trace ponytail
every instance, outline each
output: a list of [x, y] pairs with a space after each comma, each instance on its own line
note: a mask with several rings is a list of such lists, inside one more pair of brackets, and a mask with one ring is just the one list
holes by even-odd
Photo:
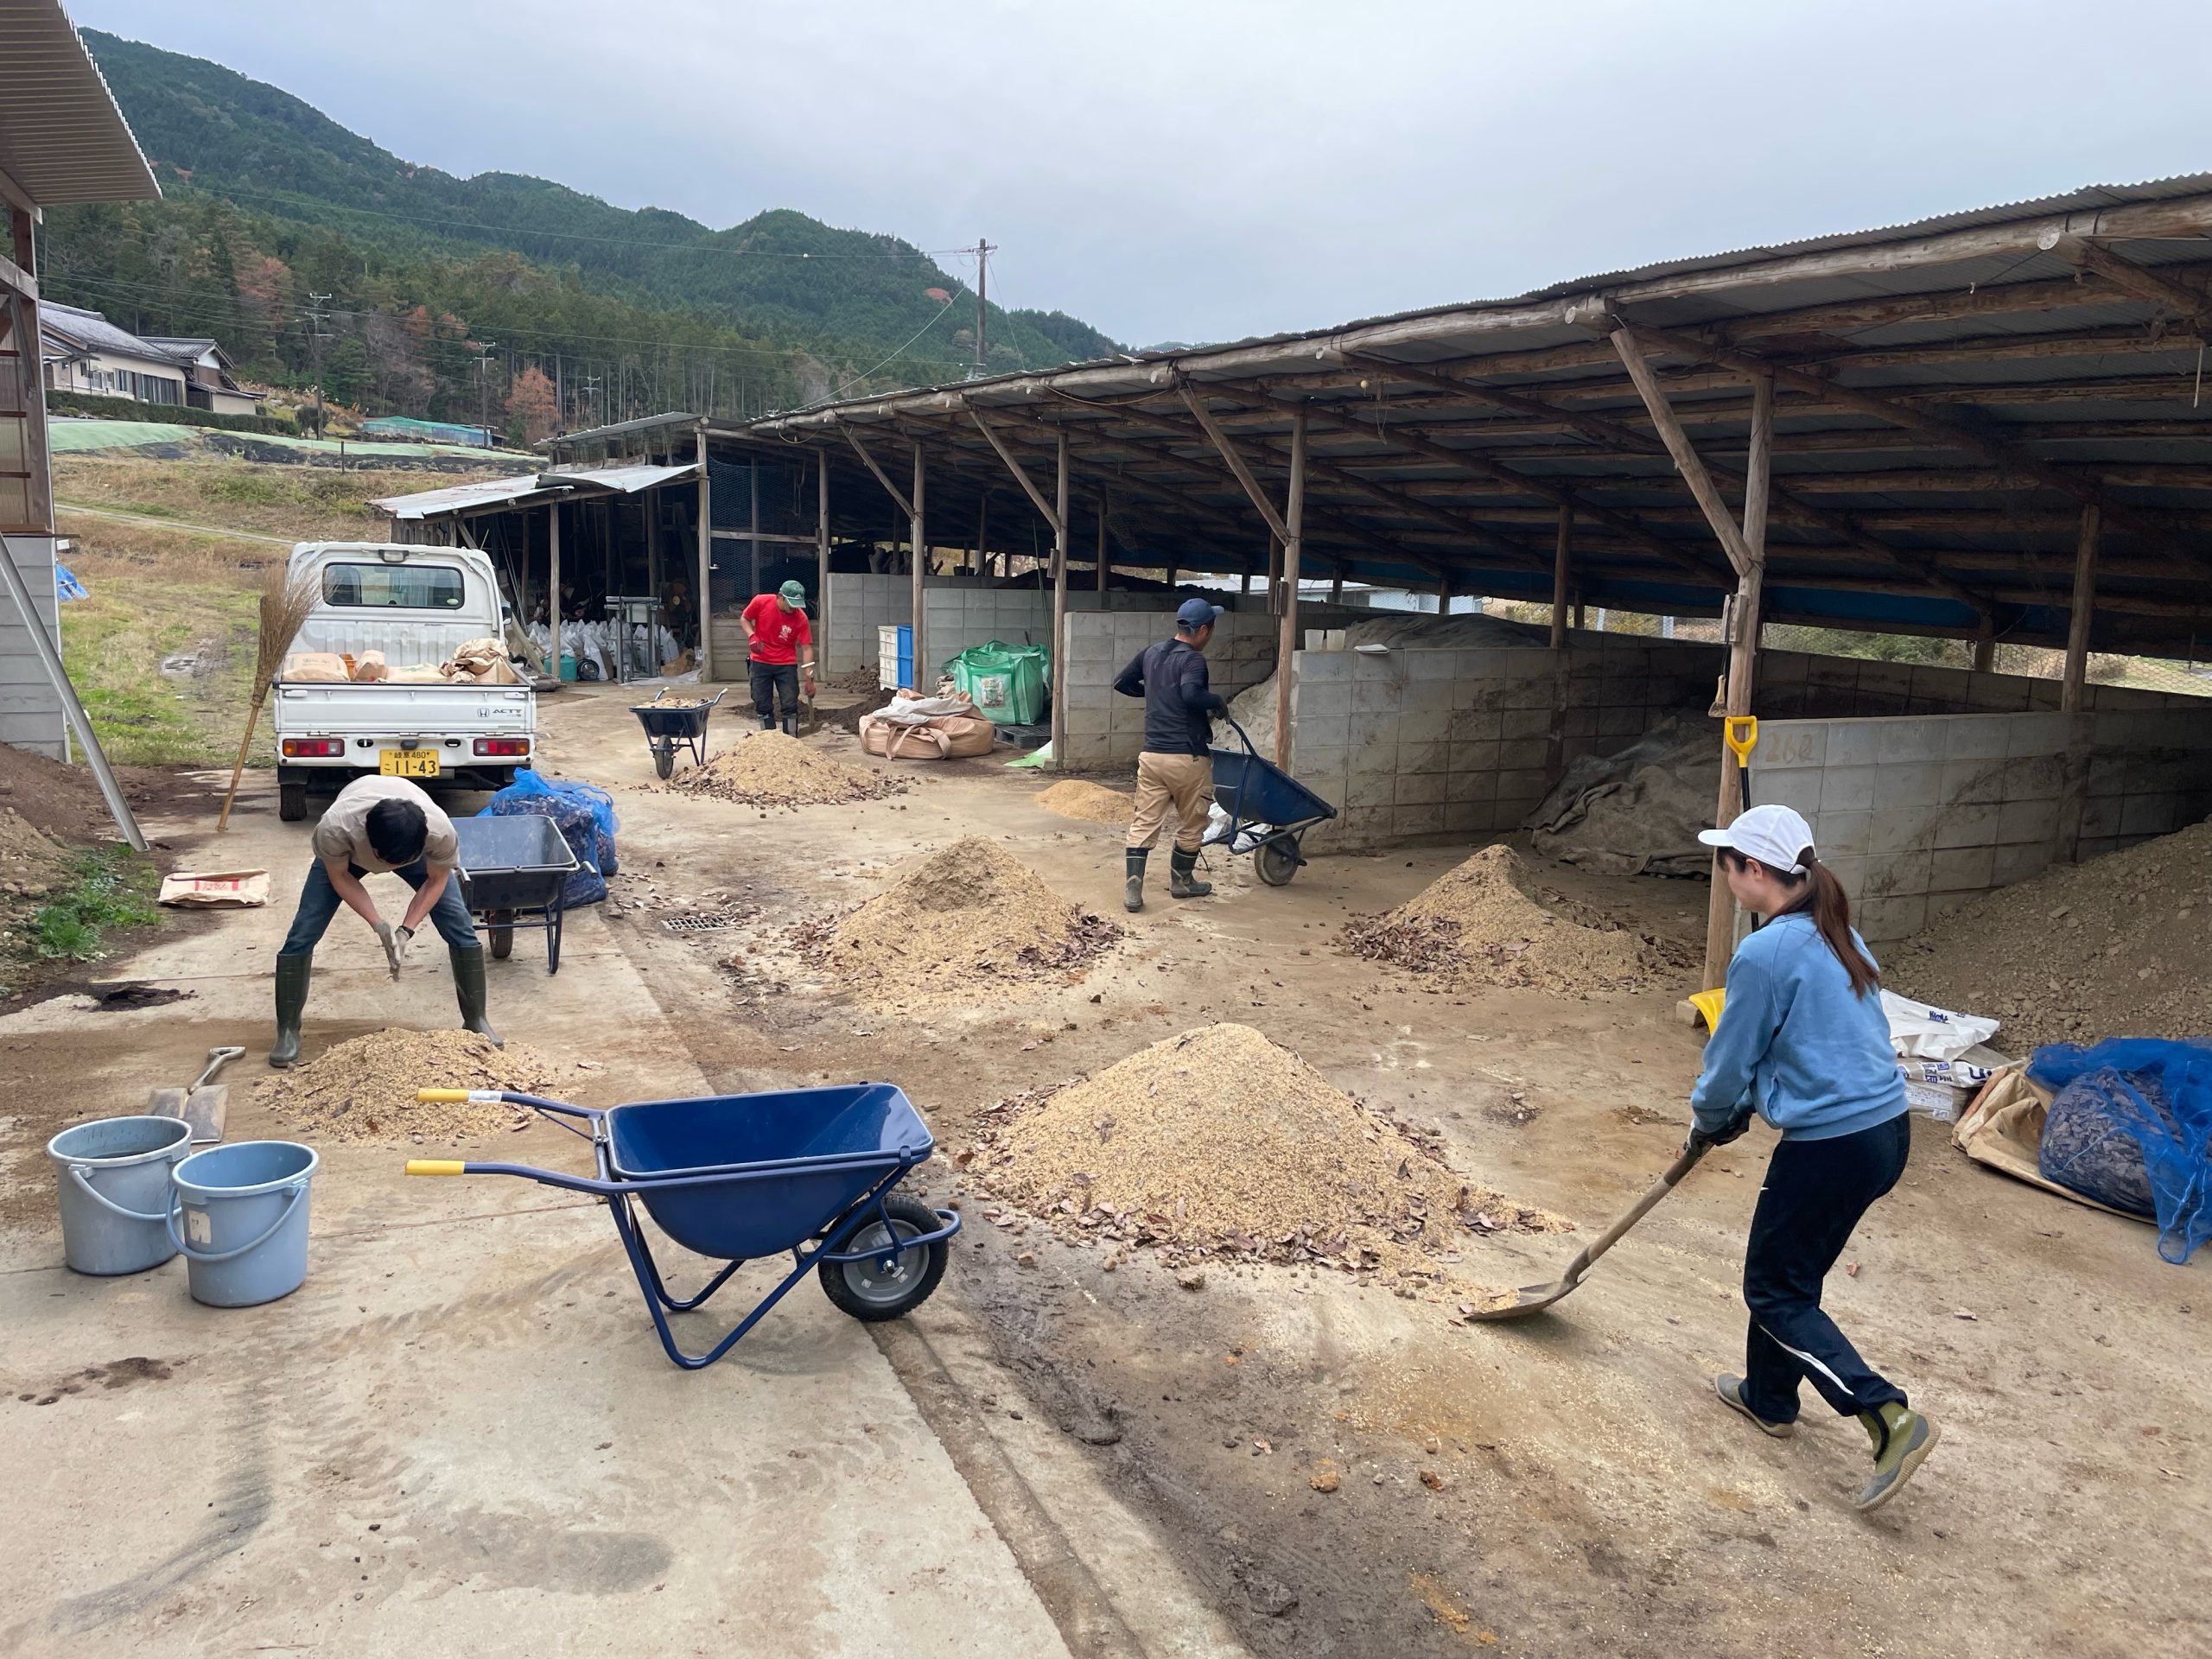
[[[1802, 868], [1795, 874], [1768, 867], [1768, 874], [1786, 888], [1803, 890], [1777, 914], [1807, 913], [1845, 970], [1854, 996], [1862, 996], [1878, 987], [1879, 974], [1853, 937], [1848, 897], [1838, 876], [1818, 861], [1811, 846], [1799, 851], [1796, 861]], [[1733, 848], [1723, 848], [1719, 856], [1738, 869], [1748, 860]]]

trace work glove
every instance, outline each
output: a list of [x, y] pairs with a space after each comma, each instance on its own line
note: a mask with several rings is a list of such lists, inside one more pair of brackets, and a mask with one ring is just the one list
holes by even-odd
[[1708, 1131], [1694, 1122], [1685, 1143], [1685, 1150], [1700, 1154], [1738, 1139], [1748, 1131], [1753, 1115], [1751, 1109], [1745, 1105], [1716, 1130]]
[[386, 957], [388, 967], [392, 977], [397, 978], [398, 968], [393, 930], [390, 925], [379, 919], [372, 925], [372, 929]]
[[402, 925], [393, 930], [391, 953], [391, 969], [395, 980], [398, 976], [399, 970], [408, 959], [416, 934], [413, 928]]

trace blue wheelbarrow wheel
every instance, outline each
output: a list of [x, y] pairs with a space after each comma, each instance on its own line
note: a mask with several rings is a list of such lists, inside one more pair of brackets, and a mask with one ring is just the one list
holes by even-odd
[[[945, 1241], [900, 1252], [888, 1271], [879, 1258], [820, 1264], [817, 1270], [825, 1294], [836, 1306], [861, 1322], [881, 1322], [899, 1318], [925, 1300], [935, 1290], [944, 1272], [950, 1254]], [[893, 1230], [901, 1240], [936, 1231], [944, 1224], [927, 1204], [906, 1194], [893, 1194], [883, 1203]], [[870, 1249], [887, 1245], [882, 1218], [870, 1205], [830, 1242], [830, 1248], [838, 1252]]]

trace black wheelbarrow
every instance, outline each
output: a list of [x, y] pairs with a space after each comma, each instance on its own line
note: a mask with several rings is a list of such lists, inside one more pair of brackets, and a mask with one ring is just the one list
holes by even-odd
[[486, 928], [492, 957], [503, 960], [511, 954], [515, 929], [543, 930], [547, 936], [549, 974], [558, 972], [566, 884], [580, 866], [556, 820], [540, 813], [503, 817], [466, 817], [453, 820], [459, 842], [458, 871], [463, 902]]
[[1306, 831], [1336, 817], [1336, 809], [1286, 772], [1258, 755], [1240, 724], [1230, 719], [1227, 722], [1243, 744], [1243, 753], [1216, 747], [1211, 750], [1214, 800], [1230, 817], [1226, 828], [1207, 837], [1205, 845], [1224, 845], [1230, 854], [1252, 853], [1259, 878], [1268, 886], [1286, 886], [1305, 862], [1299, 846]]
[[710, 698], [672, 702], [664, 700], [665, 694], [647, 703], [630, 706], [644, 728], [653, 756], [658, 777], [664, 781], [671, 777], [677, 750], [688, 749], [698, 766], [706, 765], [706, 732], [709, 715], [727, 692], [726, 687]]

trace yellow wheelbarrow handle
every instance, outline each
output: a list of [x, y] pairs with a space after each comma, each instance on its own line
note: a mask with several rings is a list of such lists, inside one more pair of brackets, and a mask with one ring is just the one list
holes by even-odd
[[467, 1164], [461, 1160], [410, 1160], [406, 1162], [404, 1173], [410, 1176], [458, 1176], [467, 1173]]

